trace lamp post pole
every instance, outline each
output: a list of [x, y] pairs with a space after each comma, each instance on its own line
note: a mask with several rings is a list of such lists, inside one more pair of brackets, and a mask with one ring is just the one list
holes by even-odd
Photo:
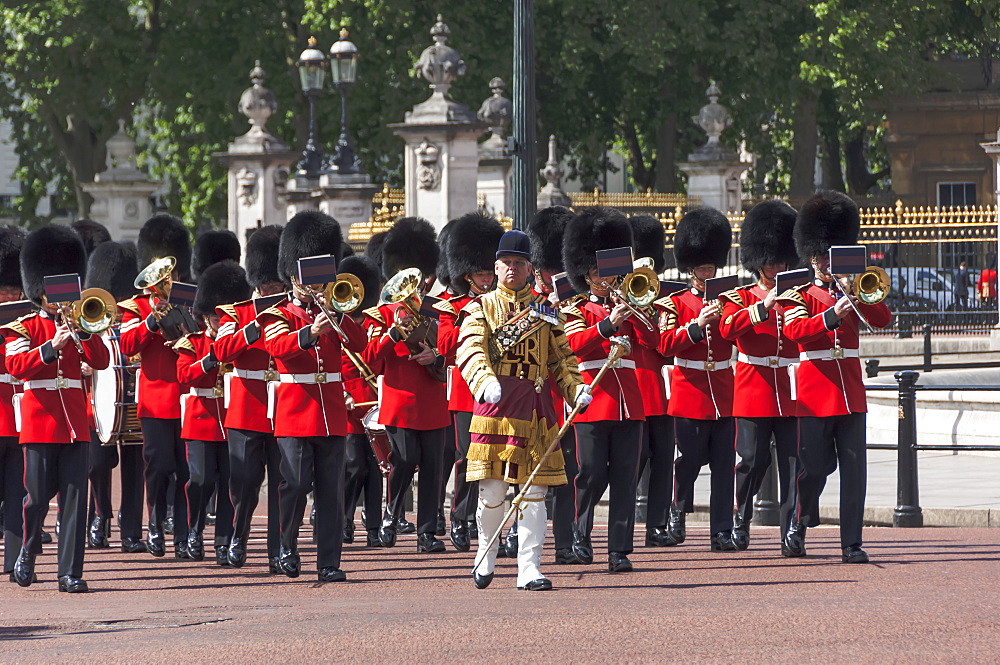
[[360, 170], [349, 135], [348, 124], [349, 118], [347, 102], [348, 91], [356, 80], [359, 53], [355, 45], [348, 40], [349, 32], [345, 27], [340, 30], [340, 39], [331, 46], [330, 55], [333, 82], [339, 90], [341, 98], [341, 132], [337, 143], [336, 154], [332, 162], [333, 170], [340, 174], [347, 175], [359, 174]]
[[512, 171], [513, 180], [512, 215], [514, 227], [525, 231], [537, 208], [535, 88], [534, 0], [514, 0], [513, 116], [512, 121], [513, 132]]
[[325, 76], [325, 70], [328, 65], [325, 55], [316, 46], [317, 40], [311, 36], [308, 41], [308, 46], [301, 54], [296, 64], [299, 70], [301, 88], [308, 101], [309, 107], [309, 134], [302, 158], [296, 167], [296, 177], [311, 181], [317, 180], [323, 167], [323, 154], [318, 142], [318, 122], [316, 110], [316, 100], [322, 89]]

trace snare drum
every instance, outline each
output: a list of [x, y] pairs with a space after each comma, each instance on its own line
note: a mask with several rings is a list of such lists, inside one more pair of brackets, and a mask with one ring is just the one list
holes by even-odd
[[379, 423], [379, 406], [374, 406], [362, 418], [362, 422], [376, 458], [380, 469], [383, 474], [388, 475], [391, 468], [389, 460], [390, 448], [389, 440], [384, 426]]
[[136, 389], [138, 364], [128, 364], [128, 359], [120, 350], [119, 335], [118, 328], [113, 328], [110, 334], [100, 336], [109, 351], [111, 361], [107, 369], [94, 371], [92, 378], [92, 399], [95, 427], [99, 438], [103, 445], [130, 444], [142, 444], [143, 440], [141, 430], [140, 422], [137, 416]]

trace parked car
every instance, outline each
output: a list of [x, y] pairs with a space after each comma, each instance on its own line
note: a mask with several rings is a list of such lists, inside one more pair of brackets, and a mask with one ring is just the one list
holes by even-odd
[[926, 267], [893, 267], [886, 270], [891, 282], [892, 293], [898, 296], [910, 296], [922, 299], [933, 304], [936, 311], [942, 312], [954, 309], [955, 299], [951, 278], [939, 273], [937, 269]]

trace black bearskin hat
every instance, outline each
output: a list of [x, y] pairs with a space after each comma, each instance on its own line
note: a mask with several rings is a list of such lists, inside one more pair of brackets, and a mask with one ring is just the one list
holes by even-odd
[[280, 238], [284, 227], [277, 225], [268, 225], [257, 229], [248, 237], [246, 251], [246, 273], [248, 281], [253, 288], [259, 288], [267, 283], [282, 282], [277, 270]]
[[357, 313], [374, 306], [378, 303], [382, 285], [379, 269], [371, 259], [365, 256], [356, 255], [345, 258], [340, 267], [339, 272], [352, 274], [360, 279], [365, 291], [364, 297], [358, 308], [353, 311]]
[[3, 224], [0, 228], [0, 286], [22, 288], [22, 283], [19, 256], [25, 236], [24, 232], [18, 227]]
[[281, 235], [278, 262], [278, 274], [285, 285], [291, 287], [291, 277], [298, 275], [297, 263], [300, 258], [322, 255], [335, 255], [338, 265], [341, 258], [340, 252], [343, 241], [340, 225], [335, 219], [324, 213], [317, 211], [302, 211], [291, 218]]
[[850, 197], [842, 193], [833, 191], [825, 191], [817, 194], [805, 202], [799, 211], [794, 228], [794, 241], [799, 256], [806, 260], [827, 252], [832, 245], [856, 245], [860, 229], [860, 219], [858, 207]]
[[659, 273], [665, 269], [665, 250], [666, 238], [664, 226], [661, 221], [652, 216], [646, 215], [637, 215], [629, 218], [633, 233], [634, 241], [634, 258], [652, 258], [654, 263], [654, 272]]
[[453, 290], [461, 294], [468, 293], [469, 285], [466, 277], [474, 272], [487, 270], [492, 272], [496, 259], [497, 248], [504, 231], [502, 224], [494, 218], [479, 212], [473, 212], [456, 219], [448, 239], [447, 252], [448, 256], [447, 263], [450, 273]]
[[198, 280], [200, 276], [207, 268], [215, 263], [226, 260], [230, 260], [238, 264], [241, 257], [241, 249], [239, 241], [232, 231], [220, 229], [206, 231], [197, 237], [194, 246], [192, 264], [193, 277]]
[[446, 223], [437, 236], [439, 251], [438, 263], [435, 269], [435, 277], [442, 287], [448, 291], [453, 293], [454, 286], [449, 264], [449, 240], [451, 232], [458, 220], [452, 219]]
[[388, 231], [380, 231], [371, 235], [366, 245], [364, 254], [372, 260], [381, 270], [382, 260], [382, 249]]
[[534, 268], [553, 273], [558, 273], [564, 271], [562, 250], [563, 246], [563, 237], [567, 223], [574, 217], [573, 212], [564, 206], [551, 206], [538, 211], [528, 226], [527, 233], [529, 237], [531, 246], [531, 261]]
[[71, 227], [77, 232], [83, 243], [88, 256], [93, 253], [94, 249], [101, 244], [112, 240], [110, 233], [105, 226], [95, 221], [87, 219], [81, 219], [71, 223]]
[[587, 274], [597, 266], [596, 251], [624, 247], [633, 247], [633, 238], [631, 226], [623, 214], [617, 210], [603, 207], [590, 207], [577, 214], [567, 223], [563, 239], [563, 261], [567, 275], [574, 287], [581, 293], [588, 293], [590, 288], [587, 282]]
[[684, 272], [701, 265], [713, 264], [720, 269], [728, 264], [728, 254], [732, 244], [732, 230], [729, 222], [724, 214], [712, 208], [706, 207], [690, 211], [684, 215], [677, 225], [674, 240], [674, 255], [678, 270]]
[[85, 286], [87, 288], [99, 288], [108, 291], [119, 302], [128, 299], [137, 293], [134, 282], [139, 270], [136, 247], [130, 243], [114, 242], [106, 242], [99, 245], [90, 255]]
[[355, 250], [351, 245], [346, 242], [342, 242], [341, 249], [341, 257], [342, 259], [350, 257], [355, 255]]
[[49, 224], [34, 231], [25, 238], [20, 254], [21, 275], [26, 297], [40, 306], [45, 291], [44, 278], [48, 276], [76, 273], [80, 275], [81, 281], [85, 280], [87, 268], [87, 254], [79, 235], [68, 227], [55, 224]]
[[416, 217], [405, 217], [398, 220], [388, 231], [382, 247], [382, 273], [388, 279], [401, 270], [409, 268], [417, 268], [423, 273], [424, 279], [434, 275], [438, 261], [440, 250], [437, 243], [436, 232], [432, 224], [425, 219]]
[[794, 208], [780, 200], [772, 199], [756, 204], [746, 215], [741, 227], [740, 238], [740, 255], [743, 268], [757, 275], [765, 265], [785, 265], [792, 268], [799, 264], [793, 237], [796, 215]]
[[140, 269], [144, 268], [157, 259], [169, 256], [173, 256], [176, 260], [176, 269], [180, 281], [186, 281], [190, 279], [191, 253], [190, 237], [187, 229], [181, 221], [175, 217], [165, 214], [152, 216], [139, 231], [137, 246]]
[[216, 307], [243, 301], [250, 299], [252, 289], [247, 280], [245, 270], [237, 263], [230, 260], [222, 260], [207, 267], [199, 278], [193, 311], [196, 316], [206, 316], [214, 312]]

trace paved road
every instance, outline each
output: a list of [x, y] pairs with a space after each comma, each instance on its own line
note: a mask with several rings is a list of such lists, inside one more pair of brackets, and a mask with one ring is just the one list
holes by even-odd
[[[344, 565], [350, 582], [318, 586], [313, 573], [292, 581], [268, 575], [257, 539], [246, 568], [221, 570], [213, 565], [107, 551], [89, 551], [85, 575], [95, 592], [78, 596], [56, 593], [53, 546], [39, 559], [40, 582], [25, 590], [4, 582], [0, 594], [0, 663], [53, 663], [85, 658], [105, 663], [298, 662], [566, 662], [583, 663], [692, 661], [697, 662], [996, 662], [995, 642], [1000, 626], [1000, 546], [996, 529], [865, 529], [872, 565], [850, 566], [839, 563], [837, 527], [820, 527], [809, 532], [807, 559], [787, 560], [778, 556], [776, 528], [755, 528], [751, 549], [739, 554], [710, 554], [706, 527], [693, 526], [687, 543], [674, 549], [637, 549], [634, 574], [608, 575], [600, 566], [544, 567], [558, 588], [547, 594], [515, 591], [512, 562], [502, 562], [492, 587], [476, 591], [469, 576], [472, 554], [451, 551], [442, 555], [417, 555], [414, 536], [401, 536], [400, 545], [387, 551], [348, 545]], [[307, 567], [315, 562], [313, 548], [304, 539], [302, 550]], [[595, 544], [600, 562], [606, 533], [599, 527]]]

